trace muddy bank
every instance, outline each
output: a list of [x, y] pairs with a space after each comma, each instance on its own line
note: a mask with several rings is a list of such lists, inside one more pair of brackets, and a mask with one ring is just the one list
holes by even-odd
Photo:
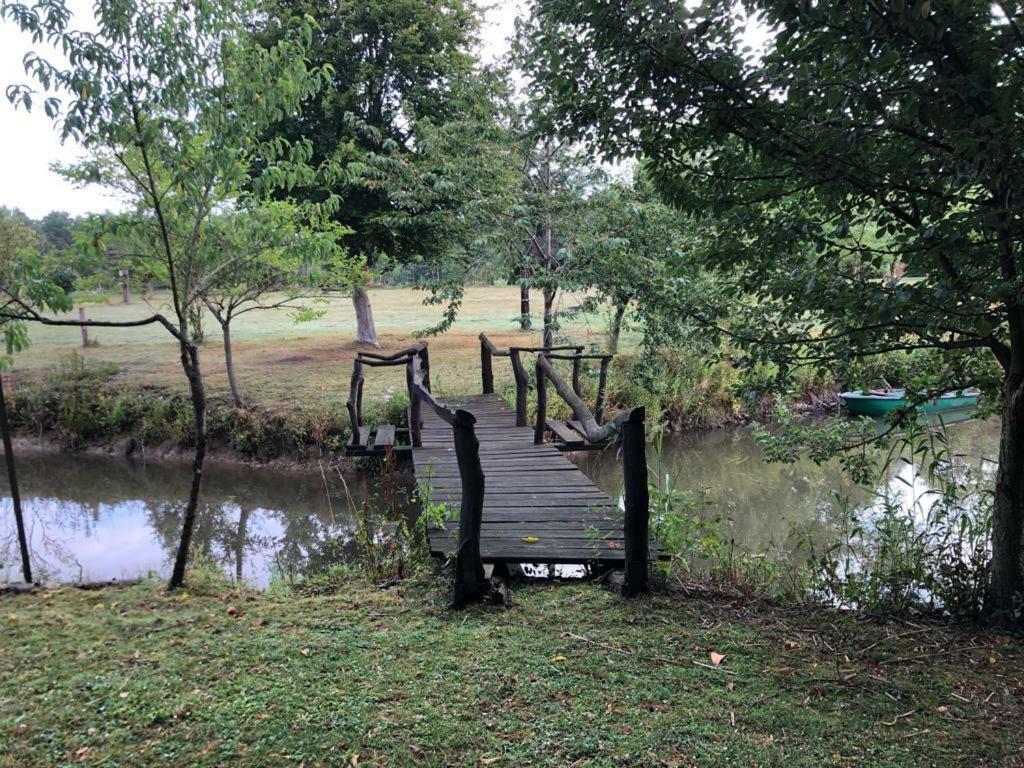
[[[12, 440], [16, 454], [61, 454], [124, 458], [134, 462], [163, 462], [175, 464], [191, 463], [193, 456], [193, 448], [168, 442], [155, 445], [143, 444], [133, 437], [125, 437], [106, 443], [82, 445], [69, 445], [63, 437], [56, 433], [48, 433], [38, 436], [15, 435]], [[301, 457], [297, 455], [262, 458], [245, 454], [228, 444], [212, 444], [207, 449], [206, 464], [232, 466], [300, 473], [339, 472], [348, 477], [355, 477], [361, 469], [353, 460], [342, 454], [325, 455], [317, 457]], [[0, 446], [0, 457], [4, 452]]]

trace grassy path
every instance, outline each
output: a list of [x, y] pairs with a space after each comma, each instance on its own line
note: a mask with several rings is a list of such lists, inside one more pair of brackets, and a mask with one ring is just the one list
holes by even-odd
[[[232, 593], [170, 597], [156, 583], [92, 593], [70, 590], [0, 599], [0, 766], [83, 765], [162, 765], [637, 766], [956, 766], [1022, 765], [1024, 723], [1024, 655], [1020, 641], [965, 628], [860, 621], [829, 612], [789, 610], [662, 594], [633, 604], [587, 585], [519, 587], [512, 608], [449, 613], [438, 585], [406, 584], [388, 592], [354, 584], [320, 595]], [[725, 655], [716, 668], [711, 653]]]

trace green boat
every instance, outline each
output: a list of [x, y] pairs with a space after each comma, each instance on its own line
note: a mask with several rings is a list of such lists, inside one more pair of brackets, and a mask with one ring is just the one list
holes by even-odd
[[[883, 417], [892, 412], [910, 406], [910, 402], [906, 397], [906, 389], [878, 389], [865, 392], [861, 391], [844, 392], [840, 394], [850, 414], [854, 416]], [[978, 389], [966, 389], [948, 392], [918, 404], [915, 409], [920, 414], [940, 413], [950, 411], [971, 411], [977, 404], [980, 394]]]

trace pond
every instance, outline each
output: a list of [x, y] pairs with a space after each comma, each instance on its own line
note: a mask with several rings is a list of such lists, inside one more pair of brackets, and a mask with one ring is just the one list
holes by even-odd
[[[37, 579], [51, 581], [124, 579], [152, 573], [167, 576], [179, 533], [183, 499], [190, 478], [188, 465], [160, 463], [140, 464], [101, 455], [22, 453], [18, 456], [23, 500], [29, 524]], [[207, 469], [193, 549], [234, 577], [258, 587], [326, 566], [356, 553], [357, 509], [378, 515], [413, 517], [411, 477], [398, 473], [345, 480], [336, 474], [286, 472], [211, 463]], [[789, 465], [765, 463], [747, 428], [738, 428], [685, 434], [664, 441], [659, 450], [649, 449], [648, 461], [679, 488], [705, 492], [709, 513], [721, 517], [726, 530], [739, 546], [755, 551], [784, 544], [796, 526], [828, 526], [834, 492], [849, 494], [859, 503], [871, 504], [871, 494], [853, 487], [836, 463], [818, 466], [808, 460]], [[984, 462], [991, 470], [998, 445], [998, 424], [974, 421], [949, 427], [951, 448], [973, 463]], [[0, 580], [18, 581], [20, 570], [6, 474], [0, 480]], [[618, 496], [622, 466], [612, 451], [580, 455], [579, 467], [609, 494]], [[926, 485], [911, 465], [897, 468], [887, 482], [913, 488]]]

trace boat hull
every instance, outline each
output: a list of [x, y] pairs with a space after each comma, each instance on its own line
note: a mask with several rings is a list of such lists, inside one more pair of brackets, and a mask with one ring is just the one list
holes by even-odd
[[[860, 392], [841, 393], [841, 396], [851, 416], [884, 417], [895, 411], [906, 409], [910, 404], [910, 400], [903, 398], [874, 396]], [[951, 412], [972, 411], [977, 406], [979, 395], [972, 393], [964, 393], [954, 396], [943, 396], [929, 400], [916, 406], [915, 411], [920, 414], [929, 414]]]

